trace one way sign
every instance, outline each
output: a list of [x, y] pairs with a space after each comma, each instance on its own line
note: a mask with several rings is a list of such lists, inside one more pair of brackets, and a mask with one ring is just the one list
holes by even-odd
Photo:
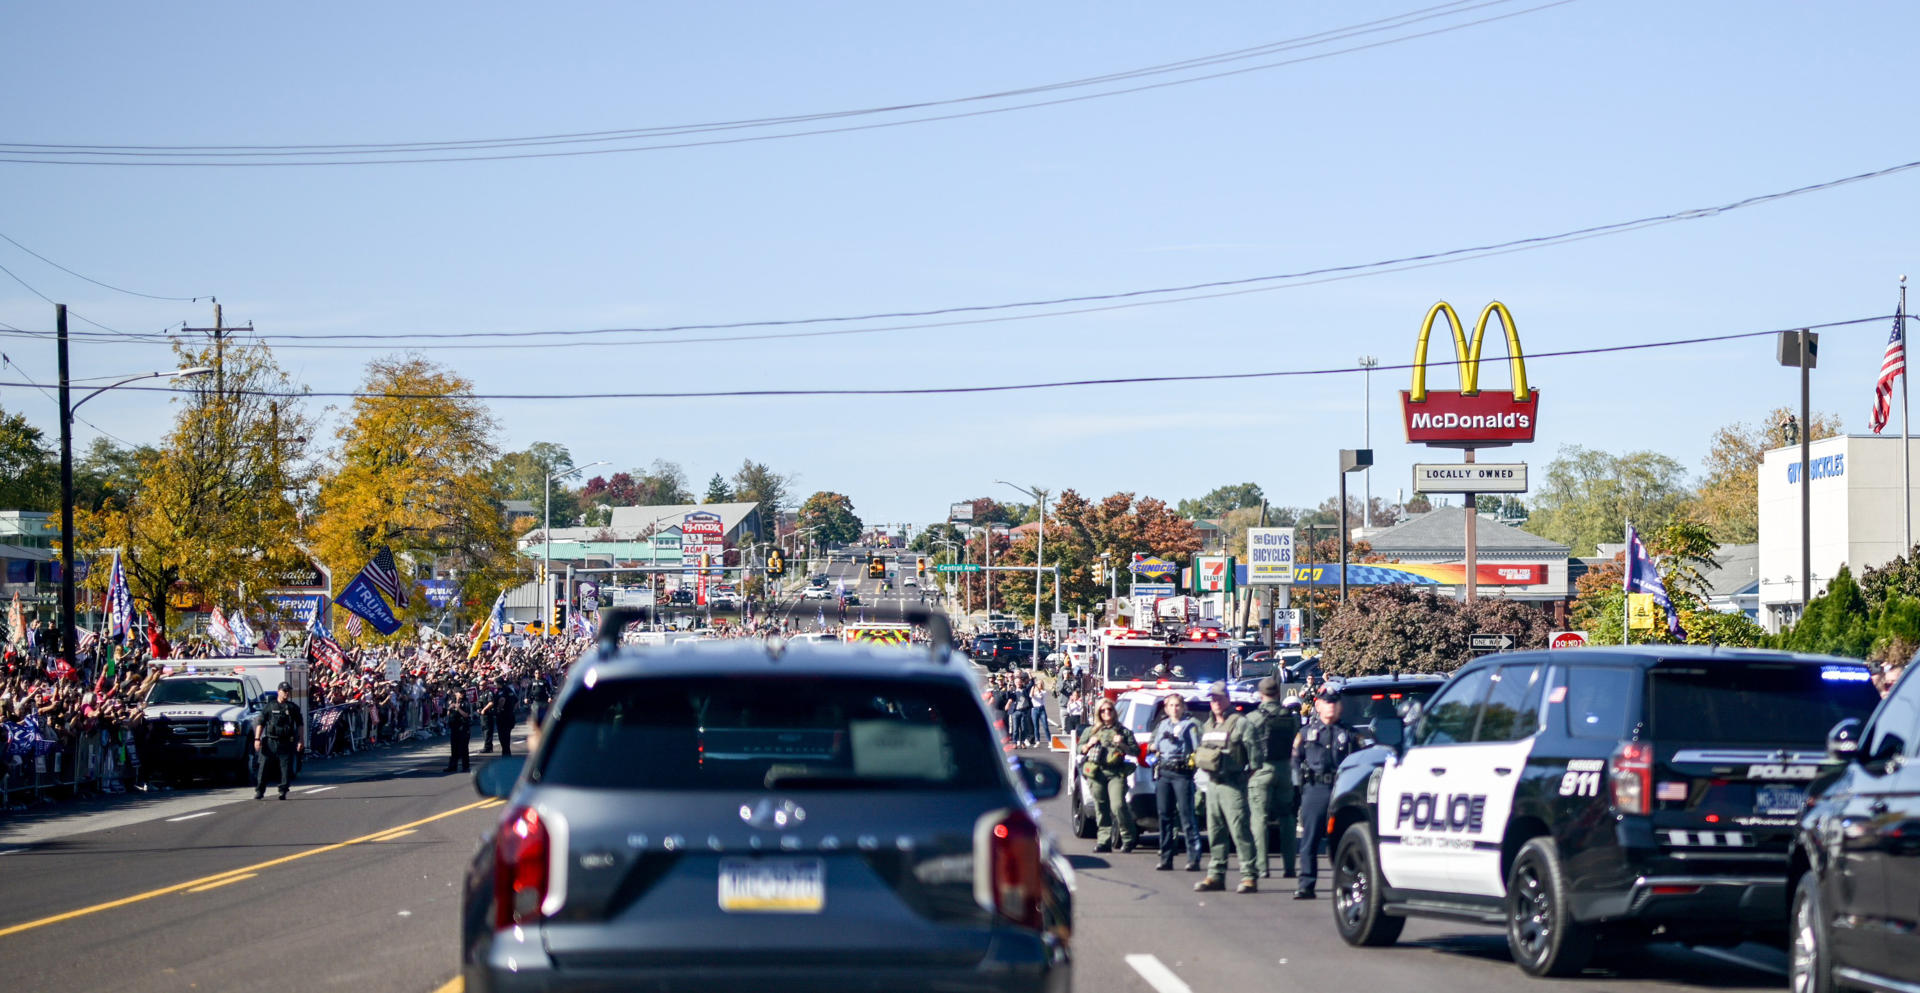
[[1470, 635], [1469, 646], [1471, 651], [1478, 652], [1496, 652], [1512, 649], [1516, 643], [1514, 636], [1506, 634], [1484, 633], [1475, 633]]

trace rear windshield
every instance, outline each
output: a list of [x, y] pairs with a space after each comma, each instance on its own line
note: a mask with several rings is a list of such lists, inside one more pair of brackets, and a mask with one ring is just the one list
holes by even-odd
[[883, 679], [755, 678], [695, 677], [604, 682], [569, 696], [549, 735], [535, 779], [557, 785], [608, 789], [750, 791], [766, 789], [902, 789], [980, 790], [1003, 785], [989, 729], [979, 707], [963, 686]]
[[1655, 667], [1647, 675], [1649, 734], [1653, 739], [1700, 744], [1736, 744], [1821, 746], [1833, 725], [1847, 717], [1867, 718], [1879, 701], [1864, 666], [1748, 663], [1731, 665]]
[[1433, 696], [1440, 684], [1426, 685], [1402, 685], [1344, 689], [1341, 693], [1341, 721], [1355, 727], [1363, 727], [1376, 718], [1404, 716], [1409, 704], [1424, 701]]
[[241, 681], [234, 679], [194, 679], [182, 680], [161, 680], [152, 688], [146, 701], [150, 705], [193, 704], [244, 704], [244, 687]]
[[1218, 682], [1228, 679], [1228, 653], [1226, 648], [1175, 648], [1163, 645], [1142, 644], [1138, 645], [1111, 645], [1107, 650], [1106, 682], [1165, 679], [1186, 682]]

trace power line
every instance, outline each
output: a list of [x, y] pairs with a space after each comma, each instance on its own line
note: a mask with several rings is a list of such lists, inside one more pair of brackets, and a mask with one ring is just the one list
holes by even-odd
[[[1550, 247], [1682, 221], [1696, 220], [1918, 169], [1920, 159], [1839, 178], [1747, 197], [1715, 206], [1695, 208], [1475, 246], [1428, 252], [1364, 263], [1323, 266], [1294, 272], [1202, 282], [1174, 286], [1032, 300], [855, 315], [624, 328], [460, 332], [342, 333], [293, 333], [260, 336], [282, 349], [366, 349], [451, 350], [660, 345], [774, 340], [944, 328], [1056, 317], [1210, 299], [1404, 271]], [[583, 338], [776, 328], [999, 312], [1085, 303], [1099, 306], [1000, 316], [802, 332], [606, 341], [542, 341], [532, 344], [500, 345], [409, 344], [414, 341]], [[367, 345], [301, 344], [312, 341], [367, 341]], [[148, 340], [166, 340], [160, 335], [147, 335]], [[42, 337], [52, 332], [24, 332]]]
[[[946, 387], [751, 389], [670, 392], [509, 393], [371, 393], [355, 391], [303, 391], [229, 390], [228, 395], [276, 398], [326, 398], [382, 400], [470, 400], [515, 401], [844, 397], [946, 395], [1014, 392], [1100, 386], [1187, 383], [1311, 377], [1365, 373], [1367, 369], [1356, 365], [1311, 369], [1250, 372], [1127, 376]], [[1889, 321], [1894, 315], [1877, 315], [1869, 317], [1799, 325], [1793, 327], [1534, 353], [1525, 357], [1534, 360], [1649, 350], [1772, 336], [1789, 330], [1834, 328]], [[178, 388], [127, 386], [123, 389], [170, 393], [186, 393]], [[1412, 363], [1371, 366], [1375, 372], [1414, 369]], [[1455, 361], [1429, 361], [1428, 369], [1459, 364]], [[0, 386], [33, 385], [1, 382]]]
[[[490, 155], [456, 154], [423, 157], [315, 158], [337, 155], [405, 153], [426, 149], [461, 153], [494, 148], [521, 148], [563, 144], [594, 143], [737, 130], [799, 122], [896, 112], [905, 109], [959, 104], [1143, 76], [1173, 70], [1155, 68], [985, 95], [861, 110], [621, 132], [619, 137], [588, 137], [594, 133], [489, 142], [482, 140], [343, 146], [291, 146], [298, 151], [255, 150], [251, 151], [194, 151], [192, 146], [104, 146], [0, 145], [0, 150], [19, 157], [0, 157], [0, 162], [27, 164], [170, 167], [277, 167], [408, 164], [555, 158], [726, 145], [855, 132], [975, 117], [1069, 104], [1218, 79], [1331, 58], [1448, 33], [1566, 5], [1575, 0], [1554, 0], [1540, 5], [1378, 41], [1295, 58], [1190, 77], [1043, 101], [866, 124], [679, 142]], [[1384, 26], [1322, 32], [1321, 41], [1277, 43], [1261, 52], [1280, 51], [1407, 25], [1442, 14], [1430, 14]], [[1485, 0], [1449, 13], [1459, 13], [1514, 1]], [[1233, 60], [1222, 56], [1185, 61], [1200, 66]], [[205, 148], [241, 149], [248, 146], [201, 146]]]
[[197, 302], [201, 297], [186, 297], [155, 295], [127, 289], [85, 275], [49, 259], [4, 233], [0, 233], [0, 237], [20, 250], [46, 264], [94, 285], [128, 295], [163, 301]]

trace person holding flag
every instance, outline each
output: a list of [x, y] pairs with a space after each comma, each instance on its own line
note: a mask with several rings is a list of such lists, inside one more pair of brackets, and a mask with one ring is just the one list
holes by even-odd
[[[1683, 644], [1686, 638], [1678, 613], [1665, 589], [1658, 570], [1633, 526], [1629, 523], [1626, 529], [1627, 544], [1624, 589], [1627, 594], [1647, 594], [1652, 596], [1655, 604], [1663, 608], [1667, 616], [1669, 632]], [[1627, 604], [1623, 601], [1623, 631], [1630, 642], [1629, 612]]]
[[208, 633], [218, 647], [225, 649], [231, 649], [234, 639], [234, 632], [226, 617], [216, 605], [211, 610], [208, 622]]
[[468, 655], [470, 661], [478, 657], [483, 646], [496, 634], [503, 630], [506, 623], [504, 600], [507, 592], [503, 589], [489, 613], [475, 634]]

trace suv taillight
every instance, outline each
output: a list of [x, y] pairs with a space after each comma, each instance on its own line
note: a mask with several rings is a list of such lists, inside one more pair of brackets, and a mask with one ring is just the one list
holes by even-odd
[[504, 928], [538, 921], [549, 885], [550, 836], [537, 811], [526, 806], [511, 809], [497, 830], [494, 851], [495, 928]]
[[991, 816], [982, 833], [984, 852], [983, 871], [976, 874], [976, 895], [986, 907], [1011, 923], [1037, 930], [1042, 927], [1043, 878], [1042, 874], [1039, 828], [1025, 812], [1017, 809]]
[[1651, 812], [1653, 790], [1652, 781], [1654, 754], [1652, 745], [1644, 742], [1626, 741], [1617, 746], [1609, 761], [1609, 778], [1613, 808], [1619, 814], [1646, 814]]

